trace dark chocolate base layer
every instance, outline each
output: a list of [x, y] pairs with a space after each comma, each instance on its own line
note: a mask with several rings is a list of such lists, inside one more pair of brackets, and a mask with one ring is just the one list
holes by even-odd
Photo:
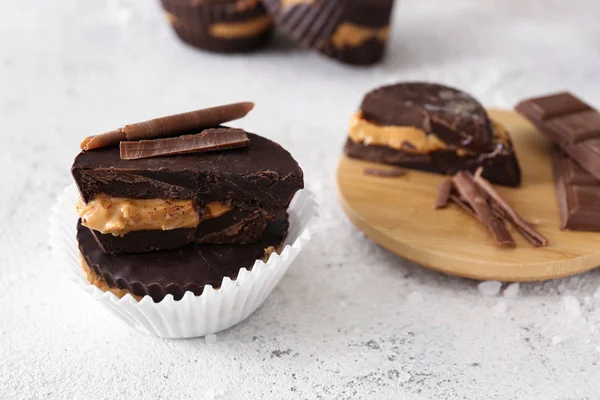
[[257, 0], [254, 4], [250, 4], [245, 8], [239, 6], [235, 0], [226, 0], [207, 2], [195, 2], [191, 0], [162, 0], [163, 8], [167, 13], [170, 24], [179, 38], [186, 43], [195, 47], [212, 52], [229, 53], [248, 52], [256, 50], [266, 45], [272, 35], [272, 25], [263, 31], [251, 36], [235, 38], [224, 38], [211, 35], [210, 28], [212, 24], [232, 23], [240, 23], [267, 16], [266, 8]]
[[267, 226], [267, 220], [264, 215], [260, 213], [251, 214], [244, 212], [232, 211], [220, 217], [203, 221], [195, 228], [184, 228], [169, 230], [147, 230], [130, 232], [123, 236], [114, 236], [110, 234], [102, 234], [92, 229], [92, 232], [98, 243], [105, 252], [110, 254], [138, 253], [174, 249], [191, 243], [224, 244], [246, 244], [260, 241], [261, 235]]
[[78, 223], [77, 236], [79, 248], [84, 260], [94, 273], [105, 281], [109, 287], [123, 289], [136, 296], [150, 295], [155, 302], [160, 302], [168, 294], [172, 294], [175, 300], [180, 300], [187, 290], [197, 295], [201, 295], [205, 284], [220, 287], [224, 276], [235, 280], [241, 268], [251, 269], [257, 259], [261, 259], [265, 254], [265, 249], [271, 246], [275, 247], [281, 245], [287, 233], [288, 225], [287, 214], [283, 214], [281, 218], [269, 224], [259, 243], [243, 245], [203, 245], [193, 244], [173, 250], [158, 251], [150, 253], [115, 255], [106, 254], [98, 244], [89, 229]]
[[511, 187], [518, 187], [521, 183], [521, 171], [514, 151], [511, 147], [495, 153], [478, 155], [458, 156], [455, 151], [436, 151], [429, 154], [415, 154], [383, 146], [373, 145], [364, 145], [347, 139], [344, 149], [345, 154], [351, 157], [374, 162], [447, 175], [452, 175], [461, 170], [473, 172], [480, 166], [484, 167], [482, 176], [493, 183]]

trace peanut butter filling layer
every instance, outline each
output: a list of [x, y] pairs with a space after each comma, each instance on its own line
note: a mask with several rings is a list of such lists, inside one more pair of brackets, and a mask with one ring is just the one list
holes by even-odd
[[294, 7], [294, 6], [304, 4], [308, 5], [312, 5], [314, 4], [316, 0], [282, 0], [281, 3], [281, 9], [284, 10]]
[[196, 228], [204, 220], [221, 216], [230, 211], [230, 207], [220, 202], [212, 202], [207, 204], [202, 217], [193, 200], [163, 199], [135, 199], [112, 197], [105, 194], [100, 194], [86, 204], [80, 198], [77, 205], [77, 210], [84, 226], [104, 234], [111, 234], [115, 236], [122, 236], [132, 231], [149, 230], [169, 230], [183, 228]]
[[389, 26], [385, 26], [380, 28], [372, 28], [349, 23], [344, 23], [339, 25], [332, 35], [330, 39], [333, 46], [339, 49], [347, 47], [357, 47], [371, 39], [376, 39], [382, 42], [386, 42], [389, 36]]
[[269, 16], [265, 15], [244, 21], [236, 22], [225, 22], [212, 24], [209, 28], [209, 34], [214, 37], [224, 39], [239, 39], [250, 38], [258, 36], [270, 28], [273, 22]]
[[[446, 150], [450, 149], [449, 145], [443, 141], [436, 135], [432, 133], [428, 133], [419, 128], [408, 126], [385, 126], [366, 120], [360, 111], [352, 116], [349, 129], [349, 137], [353, 142], [365, 145], [378, 145], [417, 154], [427, 154], [434, 151]], [[508, 145], [509, 139], [508, 134], [502, 125], [492, 120], [492, 126], [494, 131], [495, 141], [498, 144]], [[464, 156], [470, 154], [468, 150], [460, 148], [454, 148], [459, 156]]]

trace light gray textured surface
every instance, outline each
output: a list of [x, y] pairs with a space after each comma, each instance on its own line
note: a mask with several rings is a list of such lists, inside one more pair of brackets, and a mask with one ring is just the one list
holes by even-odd
[[[397, 11], [390, 53], [386, 63], [371, 69], [347, 68], [279, 41], [270, 50], [255, 55], [222, 57], [197, 52], [177, 42], [166, 24], [157, 2], [146, 0], [75, 1], [3, 0], [0, 16], [0, 293], [0, 398], [130, 398], [239, 399], [243, 398], [408, 399], [600, 399], [600, 272], [595, 271], [576, 277], [538, 284], [523, 284], [517, 297], [483, 296], [475, 282], [443, 276], [404, 262], [365, 239], [346, 219], [336, 201], [334, 173], [349, 117], [367, 90], [384, 83], [416, 78], [442, 81], [468, 90], [489, 106], [511, 106], [522, 97], [567, 87], [600, 107], [600, 6], [598, 1], [516, 0], [492, 1], [404, 0]], [[307, 185], [321, 202], [319, 234], [262, 308], [246, 322], [209, 340], [168, 341], [139, 335], [120, 323], [61, 275], [50, 259], [45, 225], [53, 199], [70, 180], [68, 169], [82, 137], [131, 122], [174, 112], [239, 100], [255, 100], [258, 108], [239, 125], [277, 140], [294, 154], [305, 169]]]

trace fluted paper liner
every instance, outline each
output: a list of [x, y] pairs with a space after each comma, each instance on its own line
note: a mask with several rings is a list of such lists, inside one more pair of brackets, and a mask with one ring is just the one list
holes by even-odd
[[215, 289], [209, 285], [205, 286], [202, 295], [196, 296], [190, 292], [186, 293], [181, 300], [175, 301], [172, 295], [167, 295], [160, 303], [155, 303], [149, 295], [138, 302], [129, 294], [120, 299], [111, 292], [104, 292], [88, 282], [82, 269], [76, 234], [76, 226], [78, 217], [75, 207], [79, 194], [74, 184], [67, 187], [59, 197], [49, 221], [50, 246], [57, 266], [70, 275], [73, 280], [116, 316], [135, 329], [148, 334], [166, 338], [187, 338], [203, 336], [224, 330], [244, 320], [260, 307], [290, 267], [298, 254], [311, 238], [309, 227], [311, 221], [316, 215], [316, 205], [307, 189], [297, 192], [288, 209], [290, 223], [288, 235], [281, 253], [273, 253], [266, 263], [258, 259], [251, 270], [241, 268], [235, 281], [225, 276], [219, 289]]

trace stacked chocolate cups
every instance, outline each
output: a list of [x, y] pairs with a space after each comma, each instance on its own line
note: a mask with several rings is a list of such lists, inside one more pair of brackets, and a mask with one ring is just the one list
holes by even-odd
[[[62, 259], [77, 260], [78, 265], [70, 264], [94, 296], [135, 327], [149, 333], [169, 337], [201, 336], [228, 327], [246, 317], [259, 306], [274, 287], [308, 238], [306, 227], [314, 213], [314, 203], [306, 193], [299, 193], [290, 208], [290, 203], [297, 192], [303, 188], [303, 172], [291, 155], [279, 145], [258, 135], [220, 125], [244, 115], [252, 108], [252, 103], [238, 103], [127, 125], [114, 131], [88, 138], [82, 143], [83, 150], [76, 158], [71, 169], [79, 195], [72, 189], [67, 190], [58, 205], [52, 224], [53, 246], [58, 254], [71, 255]], [[76, 208], [79, 219], [76, 226], [63, 222], [72, 216], [73, 203], [77, 203]], [[216, 305], [207, 303], [213, 292], [220, 292]], [[66, 238], [74, 233], [77, 239], [76, 247]], [[81, 257], [73, 257], [73, 250]]]

